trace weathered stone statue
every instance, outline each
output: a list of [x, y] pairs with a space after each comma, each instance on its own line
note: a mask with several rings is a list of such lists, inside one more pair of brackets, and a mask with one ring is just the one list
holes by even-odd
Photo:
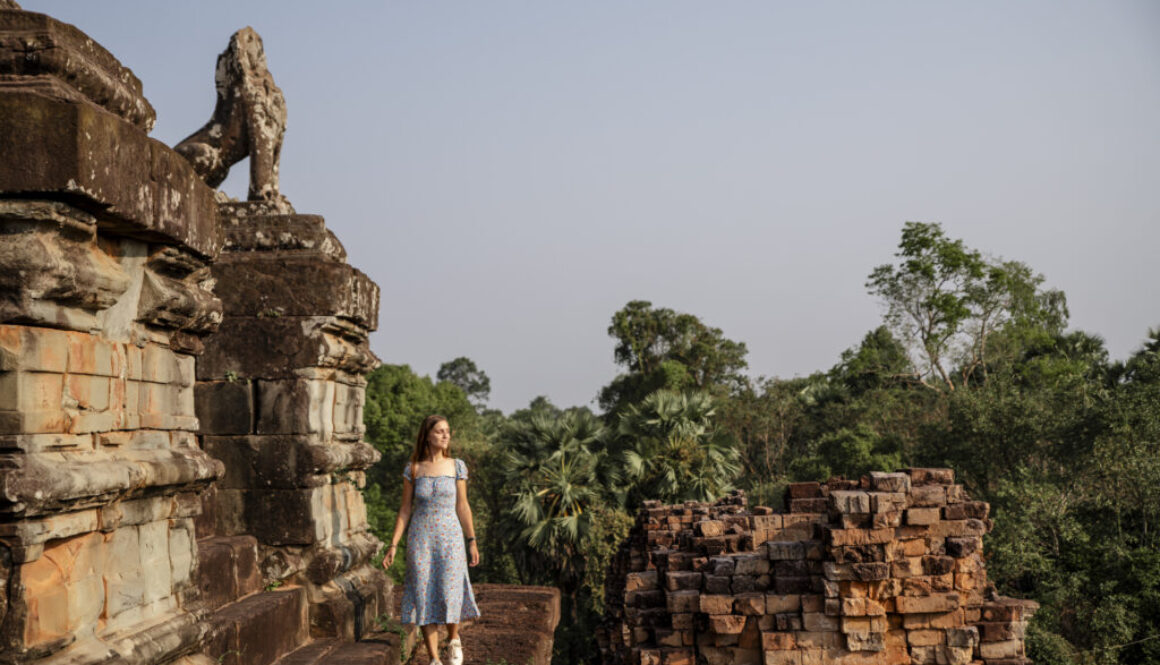
[[204, 126], [175, 146], [176, 151], [186, 157], [209, 186], [216, 188], [225, 180], [231, 167], [245, 158], [250, 157], [249, 200], [275, 203], [278, 212], [293, 212], [279, 190], [279, 159], [286, 123], [286, 104], [282, 93], [269, 72], [261, 38], [252, 28], [246, 27], [233, 34], [226, 50], [218, 56], [215, 78], [217, 101], [212, 117]]

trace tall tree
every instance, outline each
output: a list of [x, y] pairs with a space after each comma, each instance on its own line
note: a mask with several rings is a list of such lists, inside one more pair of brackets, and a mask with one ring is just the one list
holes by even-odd
[[882, 264], [870, 274], [866, 288], [885, 302], [887, 324], [909, 347], [916, 366], [914, 377], [934, 390], [951, 392], [969, 383], [982, 380], [994, 355], [990, 346], [997, 333], [1022, 326], [1056, 332], [1063, 330], [1067, 317], [1066, 304], [1061, 291], [1039, 289], [1044, 279], [1019, 262], [986, 259], [980, 252], [967, 248], [962, 241], [948, 238], [939, 224], [907, 222], [903, 229], [896, 264]]
[[477, 367], [476, 363], [469, 358], [462, 356], [442, 364], [437, 373], [437, 380], [449, 382], [461, 389], [475, 407], [482, 408], [488, 401], [490, 394], [490, 380], [486, 373]]
[[633, 300], [613, 315], [608, 334], [615, 339], [614, 359], [625, 371], [601, 390], [598, 398], [601, 408], [609, 415], [618, 413], [627, 406], [638, 402], [657, 390], [704, 390], [716, 395], [723, 395], [743, 384], [747, 350], [745, 344], [727, 339], [719, 328], [708, 327], [698, 317], [666, 308], [655, 308], [649, 301]]

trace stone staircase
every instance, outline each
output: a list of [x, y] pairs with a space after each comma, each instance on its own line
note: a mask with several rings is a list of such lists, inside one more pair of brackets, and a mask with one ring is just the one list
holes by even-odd
[[312, 631], [306, 588], [296, 584], [264, 589], [258, 565], [257, 540], [251, 536], [216, 537], [199, 539], [198, 585], [201, 601], [209, 612], [208, 619], [210, 627], [203, 653], [221, 665], [394, 665], [400, 662], [402, 640], [394, 633], [372, 633], [355, 642], [324, 634], [316, 625]]

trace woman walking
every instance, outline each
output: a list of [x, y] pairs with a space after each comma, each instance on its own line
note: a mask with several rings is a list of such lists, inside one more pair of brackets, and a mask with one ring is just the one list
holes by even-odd
[[461, 460], [450, 457], [451, 429], [445, 417], [431, 414], [422, 422], [409, 463], [403, 471], [404, 483], [402, 502], [391, 543], [383, 562], [384, 569], [393, 564], [402, 532], [407, 531], [407, 564], [402, 601], [402, 624], [419, 624], [432, 665], [442, 665], [438, 652], [438, 625], [446, 624], [448, 632], [448, 665], [463, 665], [463, 651], [459, 635], [459, 623], [479, 616], [468, 574], [464, 538], [468, 545], [471, 567], [479, 564], [479, 552], [475, 541], [472, 515], [466, 493], [467, 467]]

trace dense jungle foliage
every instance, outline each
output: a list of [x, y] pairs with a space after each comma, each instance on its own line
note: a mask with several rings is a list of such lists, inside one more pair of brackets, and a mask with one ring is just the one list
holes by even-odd
[[[1003, 593], [1041, 602], [1026, 639], [1030, 657], [1042, 665], [1160, 662], [1160, 330], [1148, 331], [1143, 346], [1124, 361], [1112, 361], [1098, 335], [1068, 329], [1065, 294], [1042, 287], [1044, 279], [1021, 262], [993, 259], [946, 236], [937, 224], [907, 223], [894, 261], [873, 269], [865, 286], [885, 307], [885, 321], [842, 354], [833, 367], [803, 378], [752, 378], [745, 374], [747, 348], [695, 317], [635, 300], [613, 315], [609, 332], [620, 372], [595, 396], [604, 413], [583, 407], [559, 408], [543, 396], [510, 415], [487, 409], [488, 376], [466, 357], [445, 363], [435, 379], [418, 376], [406, 365], [386, 365], [373, 372], [367, 392], [366, 437], [385, 455], [369, 476], [365, 493], [371, 525], [380, 538], [389, 540], [400, 499], [400, 475], [422, 417], [433, 412], [446, 415], [455, 430], [452, 453], [466, 460], [473, 474], [469, 486], [483, 564], [471, 573], [474, 581], [556, 585], [565, 596], [564, 618], [557, 633], [555, 663], [591, 663], [597, 654], [592, 635], [602, 611], [604, 569], [643, 500], [712, 499], [737, 486], [748, 491], [751, 503], [778, 506], [786, 483], [915, 466], [951, 466], [974, 498], [991, 502], [995, 528], [985, 541], [989, 576]], [[391, 572], [401, 581], [403, 556]]]

